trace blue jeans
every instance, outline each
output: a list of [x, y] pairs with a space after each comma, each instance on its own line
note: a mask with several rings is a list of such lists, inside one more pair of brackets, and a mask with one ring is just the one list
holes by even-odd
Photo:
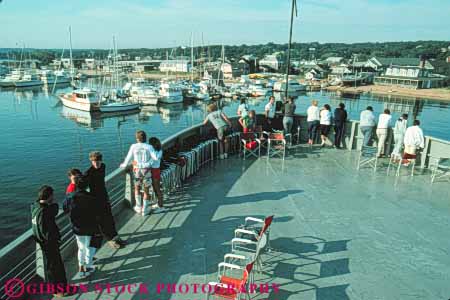
[[308, 126], [308, 138], [314, 142], [315, 142], [317, 134], [317, 129], [320, 123], [319, 120], [314, 120], [316, 121], [309, 121], [307, 122]]
[[372, 135], [373, 130], [373, 126], [362, 126], [360, 127], [362, 134], [363, 132], [364, 137], [363, 142], [363, 146], [368, 146], [370, 142]]
[[293, 122], [293, 117], [289, 117], [285, 116], [284, 115], [283, 120], [284, 134], [290, 134], [292, 130]]

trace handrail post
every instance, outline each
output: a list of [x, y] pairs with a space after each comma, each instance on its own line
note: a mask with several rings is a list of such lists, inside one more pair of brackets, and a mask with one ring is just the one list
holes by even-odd
[[133, 177], [131, 173], [131, 170], [127, 170], [125, 177], [125, 182], [126, 180], [125, 187], [125, 200], [127, 204], [128, 202], [129, 207], [133, 207], [135, 199], [134, 200], [133, 181]]
[[45, 270], [43, 252], [41, 246], [37, 242], [35, 243], [36, 247], [36, 274], [44, 280], [45, 280]]

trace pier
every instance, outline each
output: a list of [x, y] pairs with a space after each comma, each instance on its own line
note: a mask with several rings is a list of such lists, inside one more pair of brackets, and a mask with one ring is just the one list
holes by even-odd
[[[431, 183], [428, 168], [433, 158], [450, 154], [450, 142], [428, 137], [421, 161], [414, 176], [404, 169], [399, 177], [386, 174], [387, 160], [380, 160], [377, 172], [370, 168], [356, 169], [361, 139], [357, 122], [348, 122], [345, 140], [346, 150], [310, 148], [302, 143], [292, 145], [285, 160], [264, 157], [244, 160], [238, 156], [239, 140], [237, 135], [232, 138], [235, 155], [227, 160], [217, 160], [217, 143], [210, 137], [208, 128], [199, 125], [186, 129], [163, 141], [163, 148], [167, 154], [181, 153], [188, 161], [184, 167], [171, 163], [162, 173], [168, 212], [144, 217], [136, 216], [130, 208], [134, 198], [130, 171], [117, 169], [108, 175], [107, 182], [114, 213], [120, 229], [119, 235], [129, 243], [124, 249], [114, 250], [105, 245], [98, 253], [97, 271], [86, 281], [69, 281], [75, 284], [109, 283], [113, 285], [141, 283], [151, 287], [148, 294], [107, 292], [97, 293], [93, 290], [75, 295], [76, 299], [205, 299], [206, 296], [190, 293], [171, 295], [165, 291], [157, 294], [156, 283], [189, 284], [203, 284], [217, 280], [217, 266], [231, 249], [230, 241], [234, 236], [234, 230], [249, 216], [263, 217], [275, 214], [270, 237], [272, 251], [262, 254], [264, 265], [261, 273], [255, 272], [255, 283], [275, 283], [280, 290], [253, 295], [252, 299], [445, 299], [450, 295], [449, 281], [450, 266], [448, 233], [450, 229], [450, 195], [447, 180]], [[20, 278], [25, 282], [39, 282], [42, 271], [40, 252], [30, 235], [32, 231], [28, 231], [0, 251], [0, 265], [2, 270], [1, 285], [1, 299], [8, 299], [4, 289], [5, 282], [10, 278]], [[63, 239], [62, 246], [68, 277], [72, 279], [77, 269], [75, 254], [76, 247], [67, 217], [61, 214], [58, 219]], [[296, 124], [301, 126], [301, 143], [306, 139], [305, 116], [296, 116]]]

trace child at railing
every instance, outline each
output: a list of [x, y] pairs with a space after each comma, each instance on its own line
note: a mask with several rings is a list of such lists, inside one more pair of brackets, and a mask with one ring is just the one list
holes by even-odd
[[[56, 284], [64, 286], [64, 290], [67, 283], [66, 274], [64, 264], [61, 257], [60, 250], [61, 236], [57, 225], [55, 219], [58, 213], [58, 205], [54, 201], [54, 192], [52, 187], [44, 185], [40, 188], [37, 201], [33, 204], [31, 212], [32, 222], [32, 227], [33, 235], [36, 241], [40, 246], [43, 255], [44, 269], [44, 278], [47, 284]], [[66, 293], [60, 292], [53, 295], [57, 297], [64, 297], [69, 295]]]
[[[136, 204], [134, 209], [138, 214], [147, 215], [150, 213], [149, 196], [149, 189], [152, 184], [151, 172], [152, 160], [157, 158], [155, 151], [152, 146], [146, 143], [146, 133], [143, 131], [136, 131], [136, 143], [131, 146], [127, 155], [124, 161], [120, 166], [122, 168], [126, 168], [133, 161], [133, 169], [135, 181], [135, 196]], [[141, 194], [140, 192], [142, 185], [144, 189], [143, 200], [141, 202]]]
[[71, 193], [74, 192], [75, 192], [75, 181], [74, 181], [76, 176], [81, 176], [82, 174], [80, 170], [75, 168], [73, 168], [69, 170], [67, 175], [68, 175], [70, 182], [66, 189], [66, 195]]
[[253, 132], [255, 131], [256, 123], [256, 118], [255, 116], [256, 114], [255, 110], [251, 110], [245, 116], [238, 119], [238, 121], [241, 125], [243, 129], [243, 133]]
[[76, 176], [74, 180], [75, 182], [75, 192], [68, 194], [64, 202], [64, 211], [70, 214], [70, 218], [72, 226], [72, 230], [75, 235], [78, 247], [78, 255], [79, 269], [78, 278], [84, 278], [92, 274], [95, 270], [93, 263], [93, 258], [96, 252], [96, 248], [90, 246], [92, 237], [98, 232], [98, 220], [101, 215], [99, 204], [95, 197], [86, 191], [88, 184], [87, 180], [81, 176]]
[[161, 143], [159, 139], [155, 137], [151, 137], [149, 140], [149, 144], [154, 148], [156, 155], [156, 159], [152, 160], [151, 170], [152, 178], [152, 184], [153, 188], [159, 202], [151, 207], [153, 208], [155, 213], [160, 213], [165, 211], [165, 208], [163, 206], [163, 195], [161, 189], [161, 179], [160, 166], [162, 155], [162, 148]]
[[[125, 242], [119, 237], [116, 229], [108, 194], [105, 181], [106, 171], [106, 167], [103, 161], [103, 154], [97, 151], [94, 151], [89, 154], [89, 159], [91, 162], [91, 167], [84, 173], [88, 182], [90, 191], [97, 201], [101, 210], [101, 215], [99, 220], [99, 227], [103, 235], [112, 249], [118, 249], [125, 246]], [[98, 248], [98, 239], [96, 238], [93, 246]]]

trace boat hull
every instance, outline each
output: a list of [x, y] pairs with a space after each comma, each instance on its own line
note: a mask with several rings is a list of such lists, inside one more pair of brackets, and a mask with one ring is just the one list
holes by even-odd
[[59, 96], [59, 98], [64, 106], [74, 109], [80, 110], [83, 111], [98, 111], [98, 105], [97, 105], [93, 103], [88, 103], [80, 102], [64, 96]]
[[183, 96], [181, 95], [177, 95], [175, 96], [164, 96], [159, 98], [159, 102], [164, 103], [178, 103], [183, 102]]
[[136, 110], [140, 108], [139, 104], [129, 103], [131, 104], [127, 104], [109, 105], [100, 105], [99, 109], [102, 113], [121, 112], [125, 111]]
[[11, 87], [15, 86], [15, 82], [13, 81], [0, 81], [0, 87]]
[[34, 80], [34, 81], [17, 81], [13, 84], [18, 88], [23, 87], [40, 86], [44, 84], [42, 81], [38, 80]]

